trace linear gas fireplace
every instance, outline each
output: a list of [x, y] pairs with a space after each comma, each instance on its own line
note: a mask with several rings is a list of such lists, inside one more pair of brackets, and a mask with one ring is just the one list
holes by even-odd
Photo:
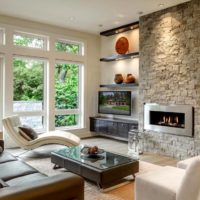
[[144, 107], [144, 129], [147, 130], [157, 131], [162, 132], [179, 135], [186, 136], [193, 136], [193, 110], [192, 106], [186, 105], [177, 105], [165, 106], [157, 104], [145, 104]]

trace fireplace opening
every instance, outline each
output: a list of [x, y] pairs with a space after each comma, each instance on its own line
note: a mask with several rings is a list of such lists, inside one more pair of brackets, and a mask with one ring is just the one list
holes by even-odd
[[150, 124], [154, 125], [163, 126], [178, 128], [185, 128], [185, 114], [183, 113], [168, 112], [154, 111], [150, 111]]

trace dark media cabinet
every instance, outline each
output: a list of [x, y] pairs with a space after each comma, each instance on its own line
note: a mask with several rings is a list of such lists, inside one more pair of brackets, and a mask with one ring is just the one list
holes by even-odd
[[132, 129], [138, 129], [138, 121], [133, 120], [119, 119], [115, 119], [103, 117], [90, 117], [90, 130], [91, 132], [95, 132], [99, 134], [104, 136], [122, 140], [127, 141], [128, 139], [128, 132]]

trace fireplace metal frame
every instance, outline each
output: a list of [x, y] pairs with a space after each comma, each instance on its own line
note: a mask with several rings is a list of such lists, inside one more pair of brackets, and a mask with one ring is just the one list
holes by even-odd
[[[193, 137], [194, 133], [194, 110], [192, 106], [190, 105], [163, 105], [150, 103], [146, 103], [145, 105], [144, 103], [144, 129], [147, 130], [151, 130], [153, 131], [167, 133], [177, 135], [185, 136], [189, 137]], [[171, 127], [166, 126], [154, 125], [150, 124], [150, 111], [170, 112], [177, 113], [184, 113], [185, 115], [185, 128], [181, 128]]]

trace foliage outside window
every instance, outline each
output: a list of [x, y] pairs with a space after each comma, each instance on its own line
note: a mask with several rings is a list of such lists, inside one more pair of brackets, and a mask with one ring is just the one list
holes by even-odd
[[55, 117], [55, 121], [56, 127], [60, 127], [73, 126], [78, 125], [79, 115], [73, 114], [69, 114], [71, 115], [56, 115]]
[[78, 92], [79, 74], [79, 66], [76, 64], [65, 64], [59, 63], [61, 64], [56, 64], [55, 79], [55, 88], [56, 92], [55, 101], [55, 107], [58, 109], [77, 109], [78, 107], [78, 96], [79, 90]]
[[42, 101], [43, 99], [43, 95], [44, 67], [44, 61], [36, 60], [31, 60], [23, 58], [14, 58], [13, 61], [13, 65], [14, 85], [14, 101]]
[[56, 51], [69, 53], [78, 54], [80, 53], [80, 44], [76, 44], [68, 42], [61, 41], [57, 41], [55, 44], [55, 47]]
[[[13, 111], [16, 112], [33, 112], [40, 111], [40, 113], [43, 109], [44, 89], [44, 71], [45, 61], [34, 59], [15, 57], [13, 60]], [[43, 122], [43, 118], [39, 116], [36, 117], [32, 116], [30, 117], [25, 117], [23, 118], [24, 124], [28, 124], [35, 128], [41, 128]]]
[[45, 49], [45, 41], [46, 43], [45, 39], [39, 36], [35, 36], [35, 35], [19, 33], [15, 33], [13, 36], [13, 44], [17, 46], [28, 47], [40, 49]]
[[[69, 64], [57, 63], [55, 67], [55, 105], [56, 109], [61, 110], [69, 110], [78, 109], [79, 107], [79, 65], [75, 64]], [[65, 126], [77, 125], [78, 121], [76, 115], [70, 114], [72, 115], [58, 115], [55, 117], [55, 121], [56, 127]]]

